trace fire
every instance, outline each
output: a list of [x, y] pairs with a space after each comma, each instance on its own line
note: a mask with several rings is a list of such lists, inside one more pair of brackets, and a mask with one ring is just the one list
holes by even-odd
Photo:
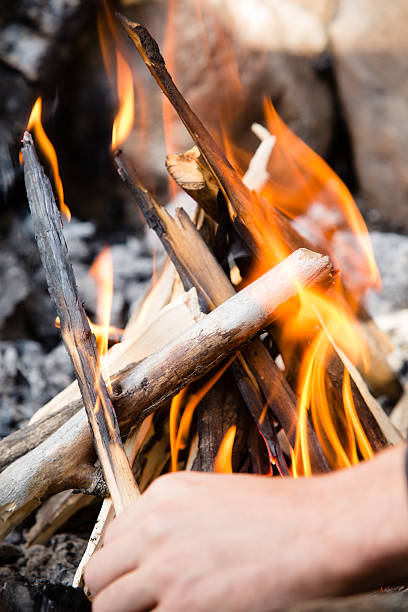
[[134, 91], [132, 73], [128, 64], [119, 50], [116, 50], [117, 64], [117, 84], [119, 104], [119, 110], [113, 124], [112, 137], [112, 149], [114, 150], [120, 146], [128, 137], [132, 129], [134, 121]]
[[380, 278], [374, 257], [366, 225], [348, 189], [326, 162], [293, 133], [278, 116], [271, 102], [265, 102], [265, 115], [269, 131], [276, 136], [276, 144], [271, 154], [268, 168], [270, 176], [260, 194], [293, 219], [298, 230], [306, 235], [313, 243], [329, 252], [334, 262], [338, 264], [348, 286], [352, 287], [355, 298], [361, 298], [370, 287], [380, 288]]
[[42, 98], [39, 96], [33, 106], [27, 126], [27, 131], [33, 130], [40, 149], [46, 159], [51, 166], [58, 198], [61, 212], [63, 214], [67, 221], [70, 221], [71, 215], [70, 211], [64, 200], [64, 194], [63, 187], [59, 172], [58, 160], [55, 150], [44, 129], [41, 121], [42, 109]]
[[[96, 339], [97, 345], [101, 342], [101, 337], [106, 333], [105, 327], [101, 325], [96, 324], [91, 321], [89, 317], [87, 318], [90, 328]], [[108, 340], [115, 343], [120, 342], [124, 331], [123, 329], [110, 325], [109, 328], [109, 335]], [[60, 329], [60, 320], [58, 315], [55, 320], [55, 326]]]
[[232, 452], [236, 434], [236, 425], [232, 425], [228, 430], [224, 436], [217, 454], [214, 464], [214, 471], [218, 473], [232, 473]]
[[[133, 127], [135, 119], [135, 88], [137, 91], [139, 100], [143, 98], [139, 88], [136, 88], [131, 68], [125, 58], [124, 51], [119, 49], [120, 42], [113, 17], [106, 0], [103, 3], [103, 8], [98, 15], [98, 31], [101, 50], [105, 68], [113, 88], [116, 86], [119, 107], [113, 123], [111, 149], [116, 150], [128, 137]], [[114, 55], [112, 52], [112, 41], [116, 47]], [[144, 116], [144, 101], [141, 106]]]
[[[173, 472], [178, 470], [178, 458], [180, 450], [184, 449], [187, 444], [193, 416], [196, 408], [203, 398], [216, 383], [232, 362], [234, 359], [230, 359], [197, 391], [191, 393], [189, 387], [184, 388], [180, 393], [173, 398], [170, 410], [170, 437], [171, 459], [171, 468]], [[184, 410], [180, 419], [180, 414], [184, 405]]]
[[[291, 308], [279, 332], [280, 347], [286, 368], [297, 381], [299, 421], [295, 447], [292, 454], [292, 472], [294, 476], [312, 474], [307, 437], [307, 423], [310, 418], [326, 457], [332, 469], [350, 466], [361, 458], [369, 459], [373, 452], [359, 420], [353, 397], [349, 372], [345, 367], [341, 389], [334, 386], [328, 373], [331, 361], [337, 357], [333, 344], [341, 348], [353, 364], [364, 370], [368, 364], [368, 356], [356, 315], [361, 300], [368, 288], [380, 286], [380, 279], [370, 243], [367, 229], [350, 193], [339, 178], [316, 153], [291, 132], [278, 116], [272, 104], [265, 105], [266, 118], [270, 132], [277, 138], [268, 163], [269, 175], [264, 185], [254, 197], [253, 219], [264, 241], [259, 247], [262, 252], [263, 265], [272, 266], [289, 254], [289, 247], [268, 215], [268, 203], [278, 208], [291, 218], [298, 231], [319, 248], [329, 253], [341, 272], [340, 277], [329, 292], [301, 290], [297, 313]], [[261, 271], [254, 269], [251, 274], [257, 277]], [[274, 247], [266, 250], [265, 243]]]
[[[97, 337], [97, 346], [101, 364], [108, 350], [108, 346], [113, 295], [113, 266], [112, 257], [110, 249], [106, 246], [101, 252], [93, 264], [90, 270], [90, 275], [95, 280], [98, 290], [97, 295], [96, 320], [100, 328], [100, 333]], [[111, 391], [111, 384], [108, 375], [105, 378], [108, 389]]]

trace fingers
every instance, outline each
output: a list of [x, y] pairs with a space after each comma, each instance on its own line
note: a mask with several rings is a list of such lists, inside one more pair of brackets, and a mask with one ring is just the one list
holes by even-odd
[[181, 491], [190, 485], [191, 475], [184, 473], [179, 473], [175, 474], [169, 474], [162, 476], [155, 480], [137, 501], [123, 511], [113, 522], [107, 530], [104, 540], [105, 544], [118, 536], [128, 533], [132, 528], [140, 523], [144, 518], [148, 516], [160, 505], [168, 501], [173, 501], [180, 497]]
[[108, 584], [114, 581], [123, 575], [134, 570], [139, 566], [140, 558], [140, 552], [139, 543], [137, 539], [128, 535], [116, 538], [93, 555], [87, 565], [85, 571], [85, 582], [92, 595], [96, 595]]
[[93, 602], [92, 608], [93, 612], [142, 612], [153, 609], [159, 603], [158, 594], [158, 590], [151, 580], [152, 571], [146, 572], [142, 569], [132, 571], [120, 577], [98, 593]]

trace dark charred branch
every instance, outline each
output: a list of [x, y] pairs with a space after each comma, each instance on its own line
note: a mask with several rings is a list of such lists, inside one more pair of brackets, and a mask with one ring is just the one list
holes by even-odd
[[36, 239], [45, 271], [50, 296], [55, 304], [60, 321], [62, 338], [72, 361], [87, 414], [96, 449], [117, 514], [139, 495], [121, 440], [119, 428], [114, 410], [100, 370], [95, 338], [90, 329], [89, 323], [79, 297], [75, 279], [62, 229], [61, 217], [56, 206], [51, 186], [38, 160], [31, 135], [26, 132], [23, 139], [24, 172], [27, 195], [34, 224]]
[[[286, 245], [290, 252], [300, 247], [314, 249], [312, 245], [299, 235], [285, 215], [260, 199], [246, 187], [229, 162], [221, 149], [209, 133], [177, 88], [168, 72], [163, 58], [156, 42], [144, 26], [130, 21], [117, 12], [117, 16], [129, 37], [135, 45], [144, 62], [161, 89], [170, 102], [201, 152], [218, 183], [227, 201], [231, 218], [238, 233], [257, 258], [260, 247], [266, 246], [260, 225], [254, 222], [254, 210], [258, 211], [260, 221], [266, 213], [269, 225]], [[271, 256], [274, 254], [275, 264], [279, 261], [279, 248], [274, 249], [274, 244], [269, 240], [267, 247]], [[258, 263], [264, 272], [263, 263], [258, 257]]]

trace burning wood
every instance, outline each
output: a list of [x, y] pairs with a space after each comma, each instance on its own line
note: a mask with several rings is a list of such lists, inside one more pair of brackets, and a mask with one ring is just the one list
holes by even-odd
[[60, 321], [62, 337], [74, 366], [97, 452], [117, 514], [138, 496], [138, 490], [123, 448], [115, 413], [99, 367], [95, 341], [83, 308], [79, 299], [75, 280], [62, 230], [61, 220], [56, 208], [51, 186], [38, 161], [30, 133], [26, 132], [23, 141], [24, 168], [27, 194], [34, 221], [36, 237], [47, 279], [50, 294], [55, 303]]
[[[225, 302], [188, 330], [178, 339], [113, 380], [112, 398], [120, 424], [126, 432], [134, 422], [140, 422], [190, 382], [202, 376], [264, 328], [279, 316], [279, 308], [297, 295], [299, 288], [327, 282], [332, 273], [332, 267], [328, 258], [305, 250], [299, 250], [265, 275]], [[1, 532], [3, 536], [42, 500], [51, 494], [69, 488], [95, 490], [95, 474], [92, 464], [92, 447], [89, 431], [84, 413], [80, 410], [41, 444], [9, 465], [0, 475], [0, 486], [3, 494], [0, 498], [0, 514], [3, 519]]]
[[[259, 126], [254, 129], [264, 141], [242, 180], [176, 87], [153, 38], [143, 26], [118, 17], [143, 60], [193, 138], [195, 146], [182, 155], [168, 155], [166, 165], [171, 176], [199, 204], [195, 225], [182, 208], [172, 217], [143, 186], [131, 161], [120, 151], [113, 154], [116, 166], [150, 227], [156, 232], [171, 261], [121, 336], [123, 340], [102, 367], [101, 354], [108, 349], [109, 313], [100, 328], [90, 327], [80, 304], [50, 186], [37, 160], [30, 135], [25, 133], [23, 150], [26, 187], [48, 283], [60, 317], [62, 334], [75, 367], [82, 398], [73, 384], [40, 409], [29, 426], [0, 442], [0, 538], [52, 494], [27, 539], [39, 543], [88, 500], [84, 495], [74, 497], [72, 490], [106, 497], [108, 487], [112, 498], [104, 501], [99, 519], [74, 583], [79, 586], [83, 569], [111, 518], [138, 495], [137, 482], [142, 492], [162, 472], [184, 469], [246, 472], [295, 476], [330, 471], [371, 457], [374, 452], [401, 439], [376, 401], [371, 396], [355, 365], [362, 364], [365, 356], [355, 337], [361, 312], [360, 293], [354, 294], [347, 268], [326, 237], [325, 231], [303, 232], [310, 222], [286, 210], [279, 198], [266, 198], [273, 149], [280, 146], [279, 138]], [[127, 136], [133, 120], [125, 111], [134, 104], [131, 71], [120, 51], [116, 51], [120, 109], [114, 123], [112, 150]], [[97, 354], [91, 329], [102, 333], [104, 346]], [[385, 368], [382, 373], [383, 386], [397, 392]], [[154, 342], [144, 328], [147, 320], [157, 325]], [[96, 460], [88, 419], [105, 480]], [[103, 380], [112, 375], [111, 389]], [[375, 277], [375, 263], [367, 265]], [[184, 289], [179, 300], [170, 300]]]
[[[209, 249], [186, 213], [181, 209], [176, 210], [176, 221], [162, 208], [157, 203], [139, 182], [134, 171], [124, 155], [119, 153], [116, 157], [119, 173], [132, 192], [140, 209], [144, 215], [149, 226], [156, 231], [178, 271], [186, 289], [192, 286], [196, 287], [204, 307], [210, 310], [234, 295], [235, 289]], [[254, 339], [244, 350], [240, 356], [244, 370], [249, 370], [249, 377], [245, 375], [245, 395], [248, 399], [247, 403], [265, 439], [269, 441], [271, 448], [275, 444], [273, 434], [268, 426], [268, 419], [259, 422], [265, 400], [269, 404], [285, 431], [291, 444], [295, 443], [297, 415], [296, 410], [296, 400], [292, 390], [278, 369], [271, 355], [258, 339]], [[328, 467], [312, 429], [308, 428], [313, 466], [319, 471], [325, 471]], [[263, 390], [264, 400], [259, 395], [258, 388]], [[251, 382], [252, 376], [256, 382], [255, 389]], [[276, 459], [277, 454], [271, 450], [272, 455]], [[242, 373], [235, 372], [242, 379]]]

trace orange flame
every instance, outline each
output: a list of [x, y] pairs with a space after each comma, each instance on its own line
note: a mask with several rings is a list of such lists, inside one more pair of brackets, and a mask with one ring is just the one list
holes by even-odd
[[356, 298], [361, 298], [369, 287], [380, 288], [380, 279], [366, 225], [348, 189], [326, 162], [293, 133], [278, 116], [271, 102], [265, 101], [265, 113], [268, 127], [271, 133], [276, 136], [276, 143], [271, 155], [268, 167], [270, 178], [260, 194], [296, 221], [294, 225], [318, 247], [328, 251], [341, 270], [345, 284], [352, 289]]
[[[194, 411], [204, 397], [220, 378], [232, 362], [234, 357], [225, 363], [197, 392], [190, 393], [189, 387], [185, 387], [180, 393], [173, 398], [170, 410], [170, 421], [169, 423], [170, 429], [171, 467], [172, 471], [177, 471], [179, 451], [186, 447], [187, 443]], [[183, 414], [180, 420], [180, 414], [182, 406], [186, 402]]]
[[116, 49], [117, 65], [117, 84], [119, 103], [119, 110], [113, 124], [112, 137], [112, 150], [118, 148], [128, 137], [132, 129], [134, 121], [134, 91], [132, 73], [129, 66], [121, 53]]
[[[115, 89], [115, 82], [119, 104], [119, 108], [113, 123], [111, 149], [115, 150], [127, 139], [133, 127], [135, 119], [135, 89], [137, 90], [138, 100], [142, 99], [140, 88], [135, 86], [135, 84], [131, 68], [125, 58], [124, 49], [118, 49], [121, 44], [120, 39], [117, 33], [117, 29], [110, 9], [107, 0], [103, 1], [103, 9], [99, 12], [97, 21], [99, 38], [102, 55], [106, 71], [112, 86]], [[112, 42], [116, 46], [115, 53], [112, 53]], [[142, 111], [142, 115], [144, 115], [144, 101], [141, 105]]]
[[[327, 368], [335, 355], [332, 342], [344, 351], [352, 362], [362, 364], [367, 363], [368, 359], [363, 339], [355, 320], [353, 312], [344, 301], [340, 292], [330, 296], [311, 289], [299, 291], [301, 303], [298, 313], [294, 316], [292, 311], [290, 318], [283, 327], [281, 339], [284, 347], [296, 347], [300, 350], [298, 342], [302, 342], [307, 348], [303, 351], [299, 375], [298, 407], [299, 419], [294, 453], [292, 457], [292, 471], [294, 476], [301, 475], [309, 476], [312, 472], [308, 448], [307, 425], [309, 412], [319, 440], [330, 466], [334, 469], [348, 467], [358, 461], [358, 450], [363, 458], [370, 458], [373, 453], [358, 417], [352, 394], [349, 373], [345, 369], [342, 390], [336, 392], [327, 374]], [[291, 348], [285, 358], [289, 361]], [[344, 431], [346, 439], [340, 434]]]
[[236, 431], [236, 425], [232, 425], [228, 430], [224, 436], [215, 459], [214, 466], [214, 471], [218, 473], [232, 473], [232, 452], [235, 439]]
[[[101, 364], [108, 350], [110, 323], [113, 295], [113, 265], [111, 252], [109, 248], [105, 247], [98, 256], [92, 266], [89, 273], [91, 277], [95, 280], [98, 290], [97, 295], [96, 320], [100, 327], [100, 333], [97, 337], [97, 346]], [[107, 387], [111, 391], [111, 385], [109, 377], [105, 375]]]
[[[101, 337], [106, 333], [105, 327], [101, 325], [96, 324], [91, 321], [89, 317], [87, 318], [90, 328], [96, 339], [97, 345], [101, 341]], [[113, 342], [120, 342], [124, 331], [125, 330], [111, 325], [109, 327], [109, 340]], [[60, 319], [58, 315], [55, 320], [55, 327], [60, 328]]]
[[64, 195], [62, 182], [60, 177], [57, 156], [54, 147], [46, 134], [41, 121], [42, 109], [42, 98], [39, 96], [33, 106], [27, 126], [27, 131], [33, 130], [40, 149], [46, 159], [51, 166], [60, 207], [61, 213], [63, 214], [67, 221], [70, 221], [71, 215], [70, 211], [64, 200]]
[[[272, 267], [290, 253], [289, 247], [269, 213], [270, 205], [277, 207], [290, 217], [296, 229], [318, 248], [329, 253], [342, 273], [328, 294], [318, 290], [299, 290], [299, 309], [295, 314], [292, 307], [280, 329], [280, 346], [285, 367], [290, 369], [293, 364], [298, 385], [298, 424], [295, 447], [292, 453], [292, 474], [309, 476], [312, 472], [307, 438], [308, 420], [310, 418], [327, 459], [333, 469], [350, 466], [361, 459], [369, 459], [373, 453], [358, 416], [354, 403], [349, 372], [344, 370], [342, 388], [335, 387], [328, 374], [328, 368], [335, 355], [332, 343], [338, 346], [361, 371], [368, 367], [369, 359], [355, 314], [367, 289], [380, 286], [380, 279], [374, 258], [367, 229], [350, 193], [342, 182], [320, 157], [291, 132], [278, 116], [272, 104], [268, 103], [265, 107], [268, 128], [277, 140], [268, 161], [268, 177], [264, 185], [254, 197], [252, 220], [263, 240], [259, 246], [264, 267]], [[258, 277], [261, 271], [254, 269], [251, 274]]]

